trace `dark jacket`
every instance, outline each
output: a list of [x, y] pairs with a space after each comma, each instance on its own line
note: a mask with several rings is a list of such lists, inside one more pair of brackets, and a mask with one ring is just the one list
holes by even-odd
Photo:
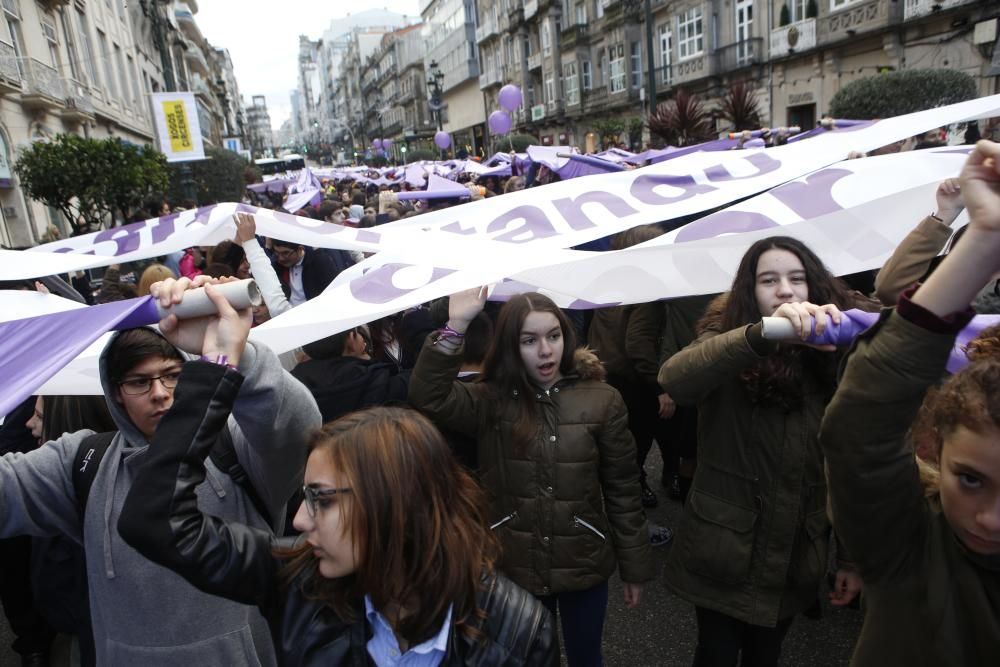
[[[371, 665], [365, 646], [371, 634], [359, 599], [355, 623], [343, 621], [330, 606], [306, 596], [304, 579], [295, 580], [285, 589], [277, 581], [282, 563], [272, 556], [277, 544], [272, 534], [240, 523], [224, 521], [200, 511], [195, 488], [206, 479], [205, 461], [244, 381], [240, 373], [214, 364], [194, 363], [185, 365], [175, 396], [175, 408], [164, 418], [152, 448], [146, 451], [136, 482], [127, 498], [118, 526], [125, 540], [145, 556], [177, 572], [203, 591], [246, 604], [257, 605], [269, 620], [280, 664], [302, 666]], [[452, 628], [443, 665], [556, 665], [559, 657], [552, 617], [542, 604], [498, 574], [486, 574], [478, 602], [487, 617], [475, 625], [485, 636], [485, 642], [469, 639]]]
[[[530, 395], [497, 396], [491, 383], [465, 383], [455, 380], [462, 355], [445, 353], [435, 346], [436, 334], [426, 342], [411, 377], [409, 402], [441, 426], [478, 439], [478, 461], [482, 483], [491, 497], [492, 522], [504, 549], [500, 568], [517, 583], [537, 595], [584, 590], [608, 580], [618, 563], [623, 582], [642, 583], [654, 577], [646, 521], [641, 507], [635, 444], [627, 426], [627, 412], [618, 391], [600, 380], [604, 370], [592, 352], [578, 349], [576, 371], [547, 391], [539, 389]], [[512, 441], [518, 400], [535, 401], [541, 424], [534, 441], [522, 452]]]
[[[341, 271], [351, 265], [341, 255], [335, 254], [344, 252], [324, 249], [305, 248], [302, 269], [302, 277], [303, 289], [307, 300], [313, 299], [325, 290]], [[272, 262], [286, 298], [290, 298], [291, 292], [289, 270], [276, 262]]]
[[395, 364], [360, 359], [355, 357], [337, 357], [329, 359], [312, 359], [299, 363], [291, 373], [309, 389], [318, 404], [324, 424], [355, 410], [380, 405], [398, 405], [406, 403], [410, 371], [400, 371]]
[[655, 394], [663, 392], [657, 381], [660, 347], [665, 323], [663, 306], [658, 302], [603, 308], [594, 311], [588, 334], [588, 344], [599, 356], [608, 373], [608, 380], [613, 386], [632, 385]]
[[[951, 327], [903, 299], [898, 312], [885, 311], [881, 321], [860, 340], [850, 357], [837, 392], [824, 417], [820, 439], [827, 460], [836, 529], [860, 568], [865, 584], [867, 608], [864, 627], [851, 664], [860, 667], [890, 665], [935, 666], [940, 665], [971, 666], [1000, 665], [1000, 557], [973, 554], [960, 543], [940, 509], [937, 497], [926, 498], [907, 434], [928, 389], [941, 379], [958, 330], [968, 321], [969, 313], [954, 320]], [[937, 319], [939, 334], [914, 323]]]
[[[692, 603], [756, 625], [774, 627], [778, 621], [795, 615], [815, 602], [819, 585], [826, 572], [830, 525], [826, 511], [826, 488], [822, 458], [817, 437], [823, 410], [833, 391], [833, 379], [804, 373], [801, 407], [788, 411], [776, 405], [754, 404], [738, 375], [755, 364], [773, 347], [759, 337], [759, 324], [722, 333], [711, 330], [666, 362], [658, 378], [669, 395], [679, 404], [698, 404], [698, 465], [690, 495], [667, 562], [666, 583], [675, 593]], [[756, 331], [754, 346], [747, 336]]]

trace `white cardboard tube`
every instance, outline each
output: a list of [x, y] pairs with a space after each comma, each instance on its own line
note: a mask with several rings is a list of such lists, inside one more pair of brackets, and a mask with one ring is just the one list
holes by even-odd
[[782, 317], [763, 317], [761, 321], [761, 332], [764, 339], [771, 340], [781, 341], [784, 340], [797, 340], [798, 336], [791, 321]]
[[[157, 303], [157, 308], [162, 318], [174, 313], [179, 319], [187, 319], [216, 314], [218, 310], [201, 287], [184, 293], [182, 302], [165, 309]], [[262, 295], [255, 281], [251, 279], [247, 279], [239, 281], [213, 285], [214, 289], [221, 293], [234, 309], [238, 310], [258, 305], [262, 302]]]

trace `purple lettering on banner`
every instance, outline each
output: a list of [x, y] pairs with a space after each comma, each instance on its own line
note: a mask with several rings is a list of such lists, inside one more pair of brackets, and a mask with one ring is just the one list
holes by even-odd
[[588, 310], [621, 305], [621, 302], [595, 303], [581, 299], [577, 299], [566, 306], [567, 309], [576, 310]]
[[379, 243], [381, 240], [381, 236], [379, 233], [371, 231], [367, 229], [362, 229], [357, 231], [356, 239], [358, 242], [371, 243]]
[[600, 191], [586, 193], [575, 198], [563, 198], [555, 200], [552, 203], [569, 225], [575, 230], [581, 230], [599, 226], [594, 222], [583, 212], [583, 205], [595, 203], [600, 204], [609, 212], [620, 219], [639, 212], [614, 194]]
[[441, 231], [467, 236], [476, 234], [476, 227], [464, 228], [460, 222], [457, 221], [441, 227]]
[[120, 256], [137, 250], [141, 247], [140, 236], [140, 231], [146, 227], [146, 222], [134, 223], [101, 231], [94, 238], [92, 245], [96, 246], [98, 244], [107, 241], [113, 241], [117, 246], [114, 256]]
[[410, 288], [399, 288], [394, 284], [393, 279], [398, 272], [415, 267], [411, 264], [390, 263], [381, 266], [366, 273], [362, 276], [349, 282], [352, 295], [358, 300], [366, 303], [382, 305], [389, 302], [454, 273], [456, 270], [437, 268], [433, 268], [429, 279], [421, 286]]
[[797, 181], [790, 182], [772, 190], [770, 194], [790, 208], [804, 220], [843, 210], [843, 207], [832, 198], [832, 189], [838, 181], [854, 173], [845, 169], [829, 168], [813, 174], [806, 177], [805, 182]]
[[[523, 205], [513, 209], [489, 223], [486, 233], [494, 233], [507, 230], [510, 223], [519, 220], [523, 222], [493, 239], [497, 241], [513, 243], [522, 243], [557, 235], [556, 231], [542, 210], [534, 206]], [[516, 238], [524, 235], [528, 235], [523, 238]]]
[[[684, 200], [699, 194], [704, 194], [716, 190], [715, 186], [697, 184], [691, 176], [663, 175], [656, 176], [650, 175], [644, 175], [636, 178], [631, 187], [630, 194], [642, 203], [652, 205], [662, 205], [674, 203]], [[664, 196], [655, 192], [656, 188], [664, 185], [683, 190], [681, 194], [672, 197]]]
[[178, 212], [155, 219], [152, 229], [152, 243], [156, 244], [164, 241], [174, 234], [175, 230], [175, 224], [179, 216]]
[[679, 243], [716, 237], [724, 234], [741, 233], [762, 230], [779, 226], [779, 224], [767, 216], [757, 213], [734, 210], [718, 212], [682, 227], [675, 238], [675, 242]]
[[[69, 253], [73, 252], [74, 249], [70, 247], [64, 247], [53, 251], [53, 253], [58, 253], [62, 254]], [[95, 255], [95, 250], [91, 249], [84, 252], [77, 253], [75, 254], [88, 255]]]
[[748, 162], [757, 169], [757, 173], [746, 176], [733, 176], [731, 172], [722, 164], [705, 169], [705, 173], [709, 180], [717, 182], [720, 181], [737, 180], [757, 177], [774, 171], [780, 168], [781, 163], [765, 153], [761, 152], [741, 158], [745, 161]]

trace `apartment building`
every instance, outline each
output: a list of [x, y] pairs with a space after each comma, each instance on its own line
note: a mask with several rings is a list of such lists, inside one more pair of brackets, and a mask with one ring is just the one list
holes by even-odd
[[477, 42], [482, 70], [478, 83], [486, 101], [486, 114], [497, 108], [496, 95], [502, 85], [512, 82], [522, 86], [526, 104], [515, 116], [516, 130], [534, 134], [545, 144], [570, 144], [588, 148], [599, 120], [641, 118], [648, 107], [647, 67], [654, 66], [655, 98], [660, 103], [681, 87], [701, 95], [712, 108], [732, 80], [753, 82], [764, 123], [809, 126], [828, 111], [830, 100], [843, 84], [878, 71], [933, 67], [957, 69], [975, 76], [982, 95], [998, 92], [1000, 49], [996, 46], [999, 3], [964, 0], [651, 0], [653, 57], [646, 50], [646, 26], [642, 0], [477, 0]]
[[115, 136], [136, 144], [152, 144], [154, 136], [148, 93], [166, 90], [195, 91], [202, 134], [207, 143], [218, 145], [227, 128], [236, 132], [240, 123], [239, 96], [228, 53], [217, 53], [199, 32], [194, 16], [198, 8], [195, 0], [180, 1], [158, 0], [70, 2], [66, 0], [2, 0], [0, 32], [0, 243], [10, 248], [36, 245], [49, 224], [54, 224], [65, 236], [70, 230], [63, 214], [26, 198], [12, 170], [19, 149], [64, 132], [99, 138]]
[[423, 0], [421, 4], [422, 32], [426, 46], [424, 66], [429, 79], [437, 71], [443, 75], [441, 82], [442, 104], [441, 113], [443, 129], [452, 135], [453, 151], [477, 154], [484, 148], [486, 139], [486, 108], [479, 81], [480, 65], [476, 40], [476, 22], [477, 8], [475, 0]]
[[267, 107], [266, 96], [252, 96], [251, 104], [245, 107], [248, 148], [252, 152], [253, 158], [273, 157], [275, 144], [270, 117]]
[[431, 149], [435, 127], [427, 102], [426, 87], [424, 83], [425, 70], [423, 24], [414, 24], [383, 35], [378, 49], [367, 58], [361, 70], [362, 92], [366, 117], [370, 120], [364, 125], [364, 133], [369, 144], [376, 138], [392, 140], [391, 152], [394, 158], [403, 160], [403, 149], [425, 148]]

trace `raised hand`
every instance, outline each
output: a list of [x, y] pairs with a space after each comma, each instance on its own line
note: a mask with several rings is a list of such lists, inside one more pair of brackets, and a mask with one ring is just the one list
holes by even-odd
[[[245, 320], [248, 334], [252, 316], [250, 308], [237, 312], [226, 302], [227, 312], [203, 317], [180, 320], [173, 313], [162, 319], [159, 324], [161, 332], [168, 341], [180, 350], [194, 354], [215, 355], [229, 353], [218, 350], [221, 346], [232, 347], [234, 335], [231, 330], [236, 326], [229, 311], [236, 313], [238, 317]], [[238, 280], [234, 278], [215, 279], [204, 275], [192, 278], [168, 279], [153, 284], [150, 288], [151, 294], [164, 309], [182, 302], [185, 292], [200, 287]], [[208, 295], [218, 309], [218, 300], [225, 301], [219, 294], [214, 295], [209, 291]], [[245, 335], [236, 355], [237, 359], [245, 344]], [[219, 320], [225, 316], [229, 318], [224, 326]]]
[[236, 227], [236, 234], [234, 241], [241, 246], [246, 242], [256, 238], [256, 226], [255, 217], [251, 214], [240, 212], [236, 212], [233, 216]]
[[959, 178], [963, 199], [969, 212], [970, 226], [986, 230], [1000, 231], [1000, 144], [981, 139], [976, 145], [963, 168]]
[[450, 296], [449, 301], [449, 316], [448, 327], [460, 333], [464, 333], [473, 319], [484, 309], [489, 289], [485, 286], [461, 291]]
[[952, 224], [964, 208], [959, 180], [955, 178], [950, 178], [943, 181], [938, 187], [935, 194], [936, 198], [937, 209], [935, 214], [943, 223], [948, 225]]

